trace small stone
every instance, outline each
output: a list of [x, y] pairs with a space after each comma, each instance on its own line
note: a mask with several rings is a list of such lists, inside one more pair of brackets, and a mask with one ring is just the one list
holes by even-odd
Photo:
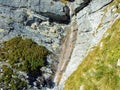
[[1, 69], [0, 67], [0, 73], [4, 72], [3, 71], [2, 67]]
[[45, 21], [40, 24], [41, 25], [49, 25], [49, 21]]
[[57, 28], [55, 27], [52, 28], [51, 27], [49, 31], [53, 33], [56, 33]]
[[112, 12], [116, 12], [116, 10], [118, 9], [114, 8], [113, 7]]
[[36, 29], [36, 28], [38, 25], [38, 23], [36, 22], [32, 24], [31, 27], [32, 29]]
[[81, 85], [80, 88], [80, 90], [84, 90], [84, 85]]
[[35, 82], [33, 82], [34, 86], [37, 86], [37, 83]]
[[59, 44], [56, 43], [52, 44], [53, 51], [54, 50], [56, 50], [59, 46]]
[[120, 59], [118, 59], [117, 64], [117, 66], [120, 66]]
[[120, 3], [118, 5], [120, 8]]

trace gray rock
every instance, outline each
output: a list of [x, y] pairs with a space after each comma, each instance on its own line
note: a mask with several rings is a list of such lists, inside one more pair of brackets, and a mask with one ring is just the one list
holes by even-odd
[[[113, 10], [111, 3], [108, 7], [107, 5], [113, 1], [111, 0], [92, 0], [89, 4], [89, 5], [85, 7], [80, 11], [77, 13], [78, 14], [71, 19], [76, 22], [78, 26], [77, 37], [76, 41], [75, 46], [73, 49], [72, 54], [70, 58], [69, 62], [64, 72], [63, 73], [61, 80], [58, 87], [60, 88], [57, 90], [63, 90], [63, 86], [65, 85], [65, 82], [70, 75], [75, 71], [82, 62], [88, 53], [92, 50], [94, 46], [98, 45], [98, 44], [103, 37], [104, 33], [109, 29], [114, 22], [114, 21], [120, 17], [120, 15], [119, 13], [119, 17], [114, 17], [115, 13], [110, 12]], [[64, 67], [63, 65], [62, 67]], [[59, 70], [61, 70], [60, 68]]]
[[[64, 4], [60, 2], [54, 2], [51, 0], [3, 0], [5, 1], [1, 0], [0, 0], [0, 4], [2, 7], [6, 7], [7, 9], [7, 7], [11, 8], [11, 11], [18, 9], [22, 9], [22, 8], [26, 9], [30, 9], [30, 10], [38, 13], [44, 16], [48, 17], [52, 20], [63, 22], [64, 21], [69, 21], [69, 17], [67, 15], [66, 17], [66, 12], [63, 12], [63, 7], [65, 7], [65, 4]], [[18, 16], [20, 15], [15, 15]], [[9, 11], [8, 13], [10, 13]]]
[[28, 0], [0, 0], [0, 4], [4, 6], [9, 6], [17, 8], [19, 7], [19, 8], [23, 7], [27, 7]]
[[16, 22], [21, 23], [25, 22], [27, 19], [27, 15], [24, 10], [18, 10], [14, 11], [14, 17], [13, 17]]
[[[55, 50], [59, 47], [60, 41], [61, 40], [63, 33], [64, 35], [64, 30], [58, 25], [54, 26], [54, 24], [52, 25], [49, 24], [47, 20], [47, 22], [45, 21], [42, 23], [41, 24], [42, 20], [36, 16], [40, 14], [50, 18], [50, 20], [52, 20], [59, 21], [59, 20], [64, 22], [64, 21], [68, 20], [66, 16], [65, 12], [62, 11], [63, 7], [65, 6], [63, 3], [59, 2], [54, 2], [51, 0], [47, 1], [43, 0], [35, 0], [37, 1], [31, 0], [0, 0], [0, 30], [1, 28], [0, 37], [0, 42], [5, 41], [13, 37], [18, 36], [22, 36], [26, 38], [30, 38], [32, 39], [40, 45], [44, 45], [46, 47], [51, 51], [57, 51]], [[28, 15], [28, 12], [30, 9], [30, 13]], [[52, 4], [53, 3], [55, 4]], [[37, 25], [34, 25], [35, 24]]]
[[91, 12], [94, 12], [104, 7], [113, 1], [114, 0], [92, 0], [92, 2], [90, 4]]

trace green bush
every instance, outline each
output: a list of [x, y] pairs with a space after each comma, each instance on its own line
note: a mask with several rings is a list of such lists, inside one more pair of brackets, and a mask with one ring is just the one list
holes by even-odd
[[30, 73], [32, 72], [37, 73], [39, 68], [44, 66], [46, 65], [45, 62], [46, 62], [45, 60], [47, 55], [51, 53], [45, 48], [45, 47], [37, 45], [38, 44], [34, 42], [30, 39], [22, 39], [22, 37], [16, 37], [12, 39], [3, 43], [3, 45], [4, 47], [0, 49], [0, 59], [3, 61], [9, 60], [8, 61], [13, 68], [23, 71]]

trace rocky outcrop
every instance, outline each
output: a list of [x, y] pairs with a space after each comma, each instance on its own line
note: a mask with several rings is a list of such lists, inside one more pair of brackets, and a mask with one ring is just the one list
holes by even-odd
[[114, 0], [108, 0], [104, 1], [98, 0], [99, 1], [93, 0], [77, 0], [71, 4], [75, 6], [72, 7], [74, 11], [72, 14], [73, 15], [77, 15], [77, 13], [78, 13], [83, 9], [88, 6], [90, 7], [88, 8], [92, 11], [90, 11], [91, 13], [96, 11], [107, 5]]
[[[111, 0], [107, 0], [103, 1], [99, 0], [92, 0], [87, 7], [85, 7], [80, 11], [77, 14], [77, 15], [73, 17], [76, 18], [78, 27], [77, 38], [76, 42], [75, 47], [73, 50], [71, 57], [66, 69], [63, 73], [63, 75], [60, 82], [58, 86], [60, 90], [64, 87], [65, 80], [76, 70], [78, 66], [82, 61], [83, 59], [91, 49], [93, 47], [100, 41], [103, 35], [106, 31], [118, 17], [119, 15], [119, 13], [116, 13], [115, 8], [116, 8], [114, 4], [110, 6], [108, 5], [113, 1]], [[75, 4], [71, 4], [74, 8], [76, 7]], [[74, 3], [76, 3], [75, 1]]]
[[[8, 0], [10, 1], [6, 0], [0, 0], [0, 7], [9, 8], [11, 11], [19, 9], [28, 9], [32, 11], [37, 13], [46, 17], [49, 17], [50, 20], [60, 22], [66, 22], [66, 23], [70, 21], [69, 15], [68, 17], [66, 14], [66, 12], [63, 12], [63, 7], [65, 7], [65, 4], [64, 4], [60, 2], [55, 2], [52, 0]], [[15, 12], [13, 12], [15, 16], [16, 16]]]
[[[31, 12], [33, 11], [29, 11], [23, 8], [18, 8], [14, 10], [11, 6], [9, 7], [4, 6], [0, 6], [0, 23], [1, 21], [0, 26], [1, 31], [0, 34], [0, 42], [5, 41], [13, 37], [18, 36], [22, 36], [28, 38], [30, 38], [37, 42], [39, 45], [43, 45], [47, 47], [50, 51], [55, 51], [58, 47], [60, 45], [60, 41], [62, 38], [63, 33], [64, 35], [64, 27], [61, 27], [65, 25], [62, 25], [58, 24], [53, 22], [53, 23], [48, 22], [50, 21], [45, 21], [47, 18], [38, 14], [34, 13]], [[44, 18], [44, 22], [43, 20]]]
[[[43, 75], [36, 78], [33, 77], [35, 76], [30, 76], [28, 75], [29, 78], [24, 77], [25, 75], [21, 74], [22, 79], [28, 79], [28, 82], [32, 83], [32, 85], [28, 85], [28, 90], [33, 89], [38, 89], [38, 90], [44, 87], [53, 88], [54, 86], [53, 79], [56, 69], [58, 63], [58, 59], [57, 55], [58, 53], [57, 49], [58, 49], [61, 43], [62, 37], [64, 37], [66, 33], [66, 29], [65, 31], [63, 27], [67, 25], [57, 23], [55, 22], [59, 22], [61, 23], [65, 22], [65, 23], [70, 21], [69, 14], [68, 15], [69, 12], [63, 11], [63, 8], [65, 8], [69, 11], [69, 8], [62, 3], [58, 1], [59, 2], [55, 2], [52, 0], [4, 0], [0, 0], [0, 42], [1, 43], [17, 36], [22, 36], [23, 38], [27, 38], [31, 39], [39, 45], [40, 45], [44, 46], [53, 53], [52, 55], [47, 57], [47, 61], [48, 65], [41, 69]], [[25, 73], [26, 74], [27, 76], [27, 73]]]

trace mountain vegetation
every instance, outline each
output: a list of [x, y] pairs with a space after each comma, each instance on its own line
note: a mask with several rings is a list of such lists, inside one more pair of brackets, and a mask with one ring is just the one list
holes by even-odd
[[1, 70], [2, 77], [1, 75], [0, 79], [0, 83], [4, 83], [5, 86], [9, 86], [13, 89], [11, 90], [20, 90], [24, 88], [22, 87], [26, 87], [27, 83], [28, 82], [22, 81], [21, 80], [16, 73], [17, 72], [21, 71], [34, 76], [38, 76], [42, 74], [41, 73], [40, 68], [44, 66], [46, 66], [46, 57], [49, 53], [50, 55], [50, 51], [47, 50], [44, 46], [40, 46], [36, 43], [34, 42], [30, 39], [24, 39], [21, 37], [17, 37], [10, 39], [11, 40], [4, 42], [2, 45], [1, 43], [0, 54], [0, 61], [2, 65], [3, 63]]
[[119, 90], [120, 88], [120, 68], [119, 64], [120, 56], [120, 25], [120, 19], [119, 19], [115, 21], [111, 28], [105, 33], [103, 38], [98, 45], [93, 48], [92, 49], [88, 54], [81, 64], [79, 66], [75, 72], [69, 77], [65, 84], [64, 90], [98, 90]]

